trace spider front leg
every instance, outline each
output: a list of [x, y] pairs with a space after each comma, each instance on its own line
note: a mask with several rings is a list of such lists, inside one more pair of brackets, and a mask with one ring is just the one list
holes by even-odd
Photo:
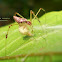
[[[6, 37], [7, 40], [9, 30], [11, 26], [14, 26], [12, 25], [10, 25], [7, 32]], [[14, 25], [18, 25], [19, 24], [14, 24]]]

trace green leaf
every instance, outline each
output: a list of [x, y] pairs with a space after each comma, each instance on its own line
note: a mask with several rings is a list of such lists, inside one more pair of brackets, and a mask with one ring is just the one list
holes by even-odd
[[[41, 22], [40, 24], [36, 19], [33, 21], [33, 31], [34, 29], [33, 35], [35, 35], [30, 37], [28, 36], [22, 35], [19, 31], [19, 29], [18, 31], [19, 26], [14, 26], [10, 28], [9, 34], [7, 39], [6, 40], [5, 36], [7, 32], [8, 28], [9, 25], [5, 26], [0, 28], [0, 57], [9, 56], [13, 56], [25, 54], [26, 55], [23, 59], [23, 57], [21, 58], [17, 57], [18, 62], [22, 61], [22, 59], [25, 60], [27, 58], [26, 62], [30, 62], [35, 61], [33, 62], [38, 62], [45, 61], [42, 59], [45, 59], [46, 61], [45, 57], [48, 59], [47, 60], [47, 62], [51, 60], [47, 58], [50, 57], [49, 58], [51, 57], [47, 54], [48, 57], [45, 56], [46, 55], [40, 56], [40, 59], [38, 55], [35, 57], [35, 54], [42, 53], [42, 54], [49, 53], [54, 52], [52, 53], [62, 52], [62, 11], [53, 11], [48, 13], [47, 13], [42, 16], [39, 18]], [[1, 60], [0, 62], [4, 62], [8, 61], [11, 62], [15, 62], [16, 60], [16, 58], [12, 59], [2, 61], [4, 60]], [[33, 54], [34, 57], [27, 57], [31, 54]], [[14, 22], [13, 24], [15, 24]]]

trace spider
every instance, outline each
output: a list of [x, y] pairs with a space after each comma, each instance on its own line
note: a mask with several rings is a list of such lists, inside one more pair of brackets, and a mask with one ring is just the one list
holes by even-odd
[[[34, 21], [35, 17], [39, 22], [40, 24], [40, 22], [37, 16], [42, 9], [45, 13], [45, 10], [42, 8], [40, 8], [36, 14], [35, 16], [35, 14], [31, 9], [30, 12], [30, 21], [27, 21], [27, 19], [23, 17], [23, 16], [16, 12], [14, 16], [13, 15], [13, 19], [19, 24], [13, 24], [15, 25], [19, 25], [19, 29], [20, 33], [21, 33], [28, 36], [33, 36], [32, 31], [33, 33], [33, 30], [32, 21]], [[14, 25], [10, 25], [7, 32], [6, 37], [7, 38], [10, 27]], [[31, 29], [31, 31], [30, 31], [28, 27], [32, 28]], [[32, 18], [32, 14], [34, 16], [33, 20]], [[15, 16], [18, 15], [20, 17]]]

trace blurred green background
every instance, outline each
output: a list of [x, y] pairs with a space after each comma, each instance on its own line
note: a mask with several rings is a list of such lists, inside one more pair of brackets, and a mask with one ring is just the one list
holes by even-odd
[[[0, 0], [0, 18], [6, 18], [4, 17], [8, 18], [9, 16], [10, 20], [5, 22], [4, 20], [4, 22], [0, 21], [0, 26], [2, 26], [10, 23], [13, 22], [13, 16], [15, 12], [17, 12], [24, 16], [25, 18], [29, 18], [31, 16], [29, 16], [30, 14], [30, 10], [32, 10], [36, 13], [37, 12], [39, 8], [43, 8], [47, 11], [46, 12], [54, 11], [58, 11], [62, 9], [62, 0]], [[39, 12], [41, 13], [37, 16], [39, 17], [43, 15], [43, 12]]]

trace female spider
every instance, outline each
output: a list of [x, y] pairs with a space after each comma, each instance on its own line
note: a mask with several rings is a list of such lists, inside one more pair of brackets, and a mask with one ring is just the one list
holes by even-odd
[[[23, 16], [16, 12], [14, 16], [13, 15], [13, 19], [19, 24], [15, 24], [15, 25], [19, 25], [19, 29], [20, 33], [21, 33], [28, 36], [32, 36], [33, 34], [32, 35], [33, 29], [32, 30], [33, 25], [32, 27], [32, 21], [34, 21], [35, 18], [40, 22], [37, 16], [40, 11], [41, 10], [46, 11], [42, 8], [40, 8], [36, 14], [35, 16], [35, 14], [31, 9], [30, 12], [30, 21], [27, 21], [27, 19], [23, 17]], [[14, 25], [10, 25], [7, 32], [6, 37], [7, 38], [9, 30], [10, 27]], [[31, 31], [30, 31], [28, 27], [32, 28], [31, 29]], [[32, 20], [32, 14], [34, 17]], [[19, 17], [15, 16], [17, 15], [21, 17]]]

